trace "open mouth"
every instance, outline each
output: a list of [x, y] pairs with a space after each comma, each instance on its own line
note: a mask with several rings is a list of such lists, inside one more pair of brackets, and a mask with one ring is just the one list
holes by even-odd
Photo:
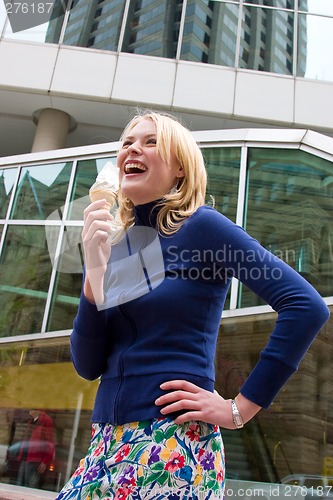
[[126, 164], [124, 171], [125, 171], [125, 174], [135, 174], [139, 173], [139, 174], [144, 172], [148, 169], [143, 165], [138, 163], [128, 163], [130, 164]]

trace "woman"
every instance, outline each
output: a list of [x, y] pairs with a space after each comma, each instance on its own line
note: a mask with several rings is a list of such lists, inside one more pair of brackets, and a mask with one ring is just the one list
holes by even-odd
[[[201, 152], [188, 130], [170, 116], [152, 113], [135, 116], [124, 131], [117, 160], [120, 184], [118, 220], [124, 230], [111, 246], [110, 237], [111, 214], [103, 208], [103, 200], [92, 203], [85, 211], [83, 236], [86, 264], [82, 296], [71, 339], [72, 357], [77, 373], [90, 380], [102, 376], [92, 417], [93, 431], [90, 449], [72, 478], [59, 495], [57, 499], [135, 499], [222, 498], [224, 485], [224, 458], [222, 441], [219, 428], [236, 429], [247, 423], [262, 407], [267, 408], [285, 382], [295, 370], [312, 341], [328, 317], [328, 309], [318, 293], [297, 273], [262, 247], [241, 228], [210, 207], [205, 206], [206, 173]], [[234, 400], [225, 399], [214, 390], [214, 361], [216, 341], [225, 298], [232, 276], [236, 277], [279, 312], [275, 327], [255, 367]]]

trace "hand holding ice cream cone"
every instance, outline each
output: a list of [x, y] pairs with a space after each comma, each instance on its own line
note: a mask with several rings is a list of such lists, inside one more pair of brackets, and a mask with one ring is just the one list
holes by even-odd
[[113, 226], [113, 216], [109, 213], [106, 214], [105, 210], [111, 211], [117, 199], [117, 194], [119, 187], [118, 172], [118, 168], [109, 161], [104, 166], [97, 176], [96, 180], [89, 190], [89, 197], [92, 202], [97, 202], [105, 199], [105, 203], [100, 202], [86, 208], [84, 218], [85, 220], [83, 233], [82, 233], [85, 255], [86, 267], [86, 277], [89, 279], [85, 281], [84, 292], [87, 298], [98, 305], [102, 305], [104, 301], [104, 291], [103, 289], [104, 277], [111, 252], [110, 231], [117, 228]]

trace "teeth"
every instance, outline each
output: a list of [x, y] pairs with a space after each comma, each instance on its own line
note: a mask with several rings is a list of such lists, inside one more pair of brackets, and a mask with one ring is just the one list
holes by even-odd
[[125, 167], [125, 173], [132, 173], [130, 172], [135, 171], [139, 170], [143, 172], [147, 171], [145, 166], [138, 163], [130, 163], [132, 164], [127, 164]]

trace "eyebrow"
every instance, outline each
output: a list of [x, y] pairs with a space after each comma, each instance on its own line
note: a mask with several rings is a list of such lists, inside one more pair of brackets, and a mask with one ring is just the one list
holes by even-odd
[[[153, 138], [151, 137], [155, 137], [157, 136], [156, 132], [155, 134], [148, 134], [144, 136], [144, 139]], [[131, 139], [131, 140], [135, 138], [134, 136], [129, 135], [125, 137], [124, 140]]]

